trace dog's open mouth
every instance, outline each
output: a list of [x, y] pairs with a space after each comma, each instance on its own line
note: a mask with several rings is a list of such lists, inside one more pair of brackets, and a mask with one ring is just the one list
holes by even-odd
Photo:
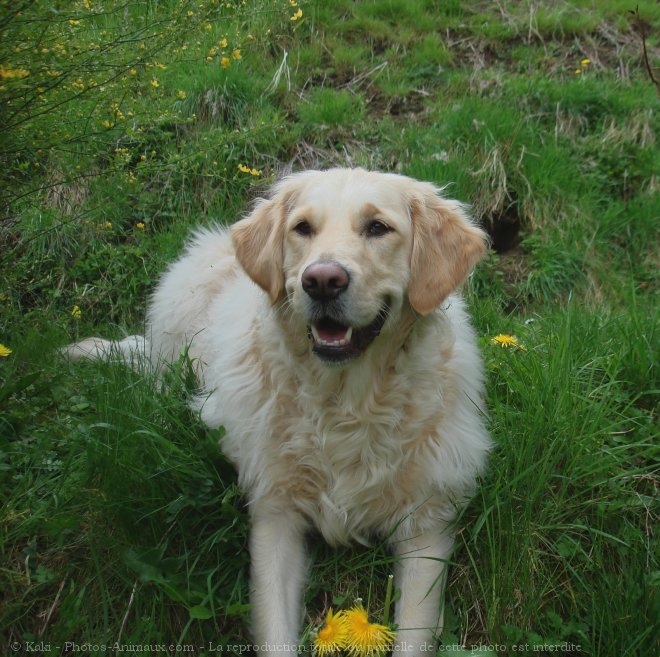
[[336, 363], [357, 357], [367, 348], [380, 333], [388, 315], [388, 308], [384, 306], [374, 320], [365, 327], [354, 327], [345, 325], [329, 317], [323, 317], [309, 326], [309, 335], [313, 343], [313, 351], [321, 360]]

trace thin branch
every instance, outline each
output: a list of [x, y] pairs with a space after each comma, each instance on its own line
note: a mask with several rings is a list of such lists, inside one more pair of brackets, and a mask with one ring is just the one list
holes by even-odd
[[639, 12], [639, 6], [637, 6], [635, 10], [630, 10], [630, 14], [632, 15], [632, 23], [635, 30], [641, 38], [642, 46], [643, 60], [644, 66], [651, 82], [653, 83], [659, 96], [660, 96], [660, 82], [655, 77], [653, 68], [650, 63], [646, 41], [646, 38], [650, 30], [650, 25], [641, 16]]

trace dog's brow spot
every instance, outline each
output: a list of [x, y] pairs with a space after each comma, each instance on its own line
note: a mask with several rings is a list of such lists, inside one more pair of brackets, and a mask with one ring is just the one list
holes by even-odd
[[383, 216], [384, 212], [375, 205], [371, 203], [368, 203], [363, 206], [361, 210], [360, 215], [364, 217], [372, 218], [380, 216]]

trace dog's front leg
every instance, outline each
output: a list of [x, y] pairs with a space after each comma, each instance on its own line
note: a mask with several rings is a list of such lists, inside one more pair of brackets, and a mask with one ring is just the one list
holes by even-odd
[[306, 569], [306, 561], [304, 545], [304, 528], [300, 517], [295, 512], [258, 509], [252, 509], [252, 528], [250, 540], [253, 637], [256, 650], [272, 655], [291, 656], [297, 654], [297, 646], [302, 604], [301, 598]]
[[441, 631], [443, 620], [442, 605], [446, 576], [447, 560], [451, 553], [453, 545], [453, 534], [444, 528], [437, 527], [396, 543], [395, 552], [399, 559], [395, 571], [395, 584], [400, 589], [401, 595], [397, 605], [395, 619], [398, 627], [397, 644], [397, 652], [412, 656], [435, 654], [433, 643], [435, 633]]

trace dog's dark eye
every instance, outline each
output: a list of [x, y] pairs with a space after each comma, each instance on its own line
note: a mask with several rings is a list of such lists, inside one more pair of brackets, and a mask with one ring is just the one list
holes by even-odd
[[308, 236], [312, 235], [313, 231], [311, 226], [308, 221], [302, 220], [295, 225], [293, 229], [298, 235], [304, 236]]
[[393, 231], [394, 230], [382, 222], [377, 220], [373, 220], [368, 224], [366, 228], [365, 233], [368, 237], [380, 237], [384, 235]]

